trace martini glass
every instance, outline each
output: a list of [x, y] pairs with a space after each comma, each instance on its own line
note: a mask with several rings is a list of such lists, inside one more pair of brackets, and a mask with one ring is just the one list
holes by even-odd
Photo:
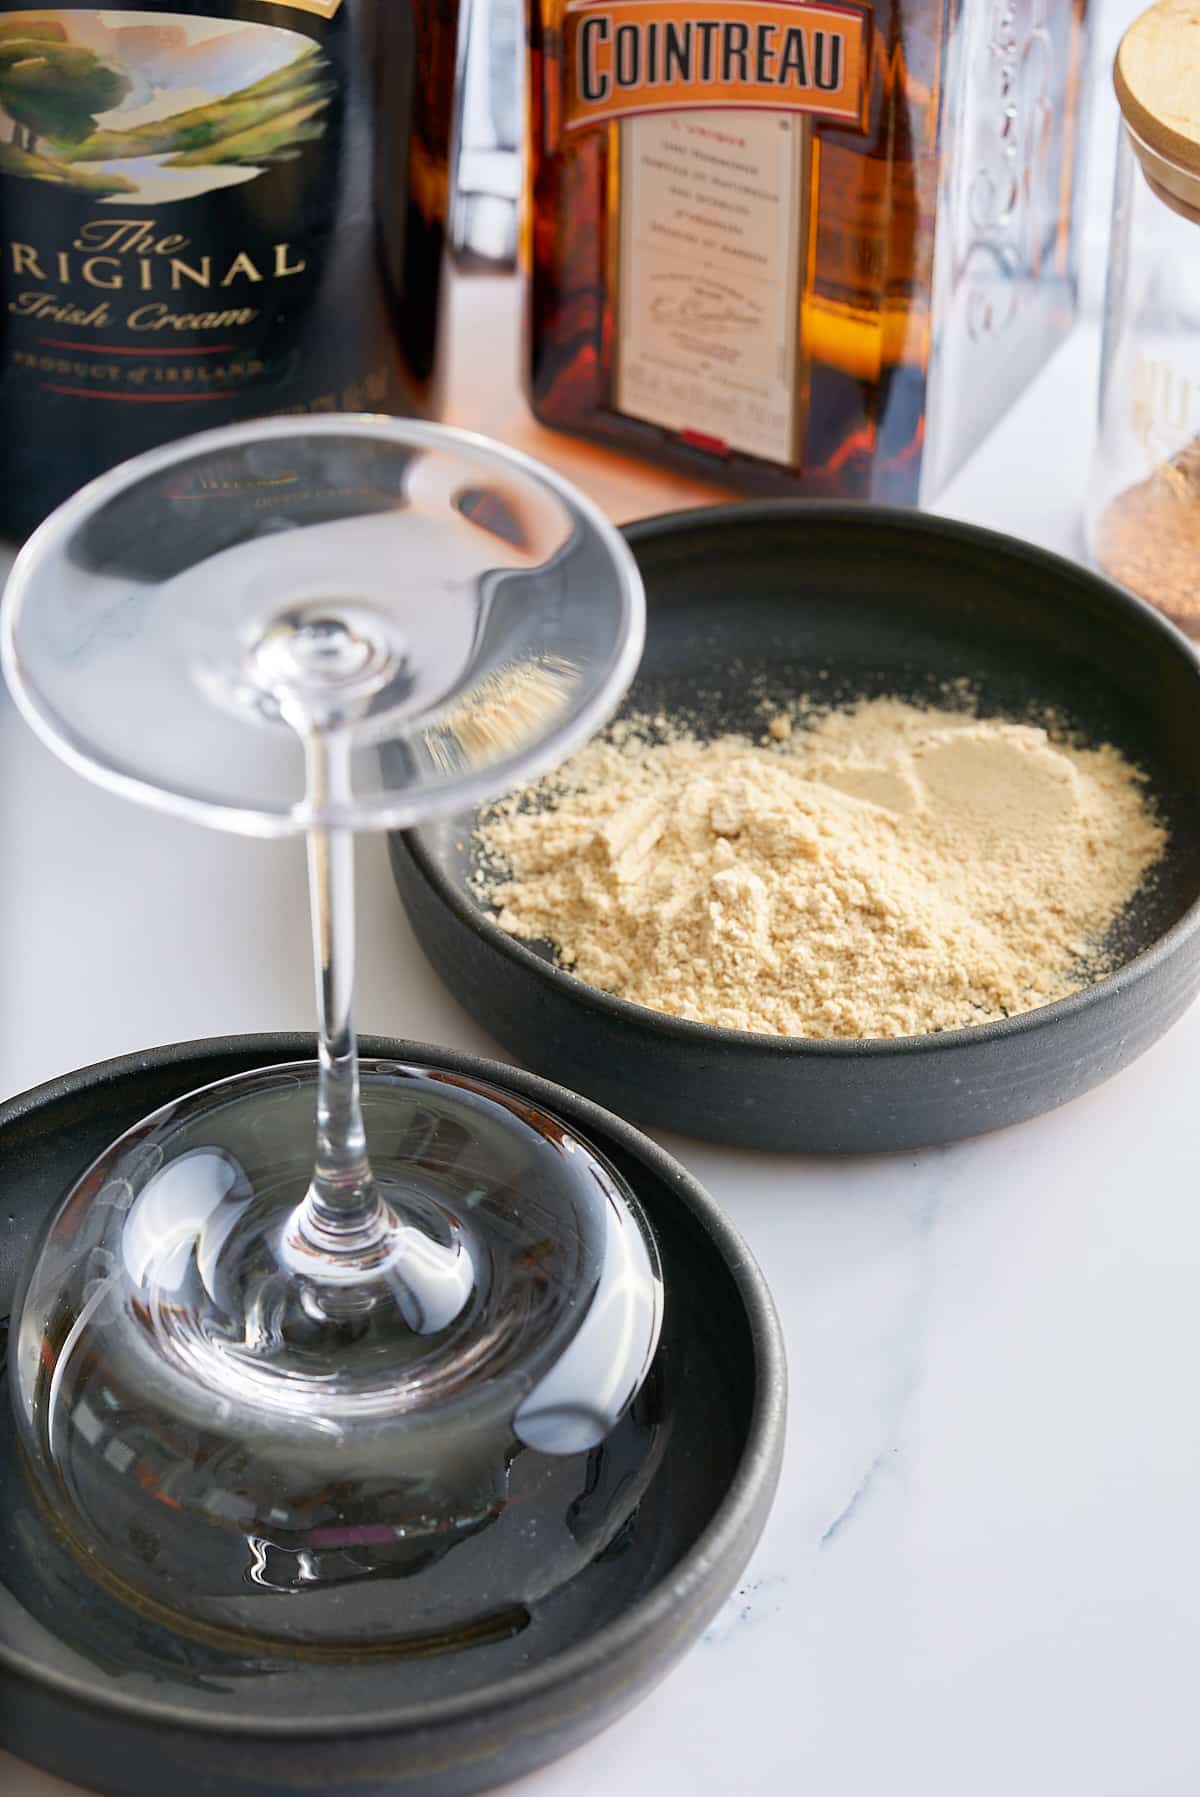
[[113, 1144], [66, 1195], [33, 1260], [15, 1332], [11, 1387], [28, 1477], [57, 1528], [91, 1573], [128, 1603], [200, 1637], [312, 1653], [459, 1645], [520, 1628], [540, 1599], [577, 1575], [628, 1526], [666, 1438], [656, 1365], [663, 1292], [653, 1235], [620, 1173], [558, 1120], [497, 1087], [418, 1065], [358, 1060], [353, 1023], [353, 830], [400, 827], [473, 805], [544, 771], [595, 730], [620, 700], [641, 652], [644, 598], [625, 542], [579, 493], [529, 460], [467, 433], [374, 417], [253, 422], [205, 434], [131, 461], [82, 490], [36, 532], [14, 566], [2, 616], [4, 672], [29, 723], [73, 767], [118, 793], [207, 824], [257, 835], [306, 835], [320, 1057], [222, 1081], [155, 1112]]

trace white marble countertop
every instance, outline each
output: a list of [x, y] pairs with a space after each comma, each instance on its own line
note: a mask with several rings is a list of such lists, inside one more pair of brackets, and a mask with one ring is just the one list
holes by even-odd
[[[1200, 1641], [1200, 1429], [1193, 1418], [1200, 1375], [1200, 1140], [1191, 1085], [1200, 1067], [1200, 1009], [1104, 1089], [1032, 1124], [944, 1151], [858, 1161], [763, 1157], [669, 1139], [668, 1145], [726, 1206], [771, 1280], [787, 1331], [792, 1387], [788, 1460], [771, 1524], [739, 1592], [678, 1671], [635, 1712], [569, 1760], [522, 1783], [522, 1797], [609, 1797], [616, 1763], [626, 1797], [724, 1797], [736, 1790], [842, 1797], [1010, 1797], [1019, 1790], [1046, 1797], [1191, 1797], [1200, 1785], [1200, 1710], [1194, 1692]], [[52, 760], [0, 694], [0, 1095], [109, 1055], [188, 1037], [312, 1025], [302, 849], [210, 833], [106, 796]], [[1095, 335], [1084, 328], [1071, 340], [946, 496], [941, 508], [1075, 553], [1094, 381]], [[496, 1054], [496, 1048], [446, 995], [416, 948], [389, 877], [382, 838], [360, 842], [361, 1028]], [[0, 1787], [11, 1797], [68, 1797], [68, 1787], [0, 1753]]]

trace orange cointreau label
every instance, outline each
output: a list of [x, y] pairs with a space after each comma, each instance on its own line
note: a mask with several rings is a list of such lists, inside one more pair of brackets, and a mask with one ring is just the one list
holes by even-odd
[[567, 131], [634, 114], [697, 108], [773, 109], [807, 113], [857, 124], [863, 117], [868, 61], [869, 12], [864, 8], [799, 0], [570, 0], [565, 17], [564, 127]]
[[325, 19], [332, 19], [342, 4], [342, 0], [266, 0], [266, 3], [315, 14]]

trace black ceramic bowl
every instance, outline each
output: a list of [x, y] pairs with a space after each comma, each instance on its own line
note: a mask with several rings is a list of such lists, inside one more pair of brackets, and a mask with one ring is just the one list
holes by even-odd
[[[448, 1051], [368, 1038], [364, 1054], [414, 1060], [505, 1085], [559, 1116], [597, 1145], [630, 1181], [652, 1222], [661, 1252], [666, 1290], [662, 1374], [670, 1392], [671, 1440], [635, 1520], [591, 1567], [536, 1609], [527, 1627], [509, 1640], [426, 1657], [298, 1658], [232, 1652], [184, 1639], [119, 1604], [83, 1574], [36, 1509], [20, 1474], [6, 1394], [0, 1394], [0, 1744], [43, 1767], [113, 1797], [252, 1797], [320, 1792], [335, 1797], [465, 1797], [534, 1768], [577, 1745], [648, 1692], [697, 1638], [734, 1586], [766, 1521], [784, 1447], [785, 1378], [781, 1332], [765, 1285], [718, 1207], [674, 1160], [618, 1119], [542, 1080]], [[47, 1213], [110, 1139], [164, 1102], [234, 1072], [315, 1055], [312, 1038], [279, 1035], [185, 1044], [102, 1064], [49, 1083], [0, 1107], [0, 1318], [7, 1318], [28, 1249]]]
[[1027, 716], [1031, 706], [1051, 706], [1091, 740], [1114, 742], [1145, 771], [1172, 840], [1164, 865], [1121, 922], [1118, 971], [1077, 995], [1009, 1020], [921, 1038], [834, 1041], [768, 1037], [679, 1021], [596, 991], [554, 966], [550, 953], [502, 933], [468, 888], [470, 818], [451, 819], [392, 839], [393, 871], [419, 941], [455, 996], [518, 1058], [636, 1121], [730, 1144], [767, 1149], [848, 1152], [909, 1148], [970, 1136], [1044, 1112], [1093, 1087], [1138, 1056], [1178, 1017], [1200, 985], [1200, 816], [1200, 664], [1183, 636], [1141, 602], [1074, 563], [1005, 536], [919, 513], [864, 506], [777, 501], [663, 516], [628, 529], [649, 597], [646, 651], [627, 710], [690, 710], [714, 727], [761, 729], [756, 678], [778, 695], [820, 689], [839, 699], [887, 693], [935, 699], [948, 681], [970, 681], [984, 714]]

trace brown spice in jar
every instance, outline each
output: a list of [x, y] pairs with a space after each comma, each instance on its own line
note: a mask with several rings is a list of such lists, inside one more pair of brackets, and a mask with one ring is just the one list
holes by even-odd
[[1149, 477], [1124, 491], [1108, 506], [1097, 533], [1096, 556], [1105, 573], [1160, 609], [1189, 634], [1200, 635], [1200, 438], [1158, 467]]

